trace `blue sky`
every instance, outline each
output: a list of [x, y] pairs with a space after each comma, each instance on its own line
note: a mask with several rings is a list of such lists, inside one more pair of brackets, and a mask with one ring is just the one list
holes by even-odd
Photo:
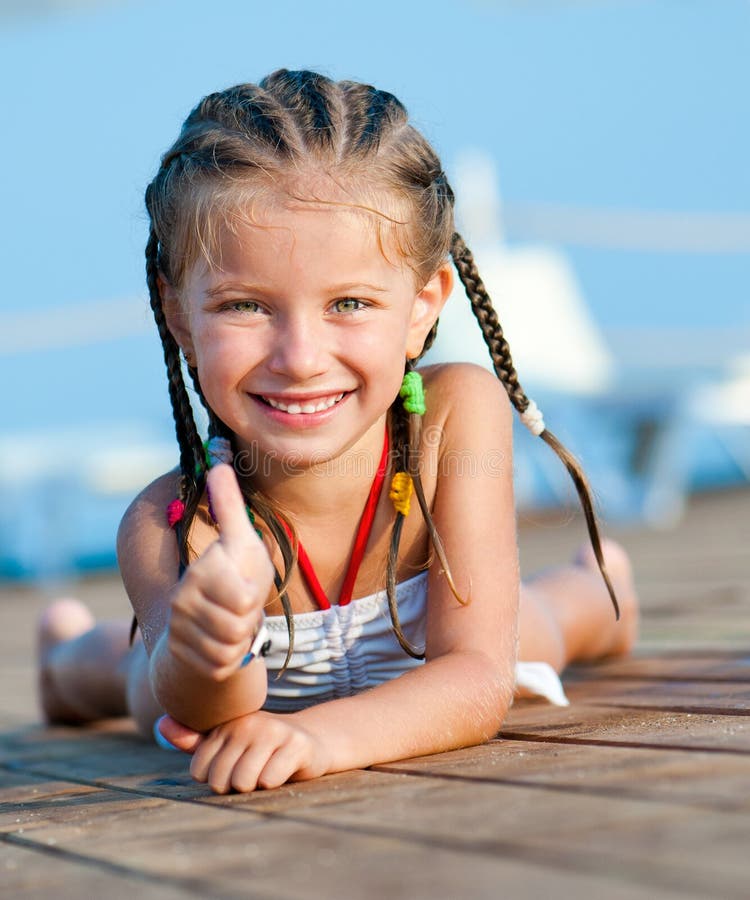
[[[113, 2], [0, 21], [0, 70], [4, 85], [4, 140], [0, 144], [0, 193], [4, 213], [0, 230], [3, 265], [0, 317], [22, 311], [38, 313], [71, 304], [144, 294], [142, 260], [145, 226], [142, 191], [191, 106], [205, 93], [239, 81], [255, 80], [278, 66], [315, 68], [335, 77], [370, 81], [399, 95], [441, 154], [447, 169], [463, 147], [489, 149], [499, 168], [503, 198], [509, 209], [535, 205], [596, 210], [750, 214], [750, 127], [746, 99], [750, 73], [750, 2], [746, 0], [549, 0], [354, 4], [320, 0], [316, 3], [158, 0], [151, 2]], [[750, 328], [750, 253], [643, 252], [572, 244], [565, 246], [598, 323], [605, 329], [684, 326], [692, 328]], [[0, 378], [24, 386], [11, 397], [4, 427], [20, 427], [39, 419], [106, 418], [108, 407], [160, 420], [167, 406], [155, 341], [144, 336], [68, 352], [0, 355]]]

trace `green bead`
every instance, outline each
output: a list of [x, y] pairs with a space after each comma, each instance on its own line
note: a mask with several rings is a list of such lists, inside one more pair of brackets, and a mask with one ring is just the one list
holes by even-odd
[[404, 376], [399, 394], [403, 401], [403, 406], [408, 413], [415, 413], [423, 416], [426, 410], [422, 377], [417, 371], [409, 371]]

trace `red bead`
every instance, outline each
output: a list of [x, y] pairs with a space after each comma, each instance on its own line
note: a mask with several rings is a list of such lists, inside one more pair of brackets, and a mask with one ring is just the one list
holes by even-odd
[[185, 510], [185, 504], [179, 499], [175, 499], [166, 507], [167, 519], [169, 527], [174, 527], [183, 517]]

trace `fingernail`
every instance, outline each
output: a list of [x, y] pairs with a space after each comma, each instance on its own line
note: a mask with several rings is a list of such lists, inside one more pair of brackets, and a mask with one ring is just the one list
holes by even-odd
[[165, 737], [160, 733], [159, 726], [160, 722], [164, 720], [167, 716], [162, 716], [154, 722], [153, 729], [153, 734], [155, 742], [160, 748], [167, 750], [177, 751], [180, 750]]

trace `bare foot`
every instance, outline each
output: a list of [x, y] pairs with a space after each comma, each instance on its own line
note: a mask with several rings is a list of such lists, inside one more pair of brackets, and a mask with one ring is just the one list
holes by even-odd
[[[627, 553], [621, 545], [609, 539], [601, 539], [606, 568], [615, 591], [620, 612], [620, 619], [615, 624], [613, 611], [612, 640], [601, 655], [606, 656], [617, 656], [626, 655], [632, 650], [638, 634], [639, 614], [639, 605], [634, 583], [631, 563]], [[590, 543], [586, 542], [579, 549], [575, 558], [576, 564], [590, 570], [601, 578], [597, 561]]]
[[45, 722], [56, 723], [79, 724], [91, 720], [92, 716], [72, 698], [66, 697], [60, 687], [56, 673], [55, 661], [56, 651], [61, 645], [90, 631], [95, 625], [94, 617], [84, 604], [73, 598], [61, 598], [51, 604], [41, 615], [37, 627], [37, 647], [39, 667], [38, 685], [40, 706]]

